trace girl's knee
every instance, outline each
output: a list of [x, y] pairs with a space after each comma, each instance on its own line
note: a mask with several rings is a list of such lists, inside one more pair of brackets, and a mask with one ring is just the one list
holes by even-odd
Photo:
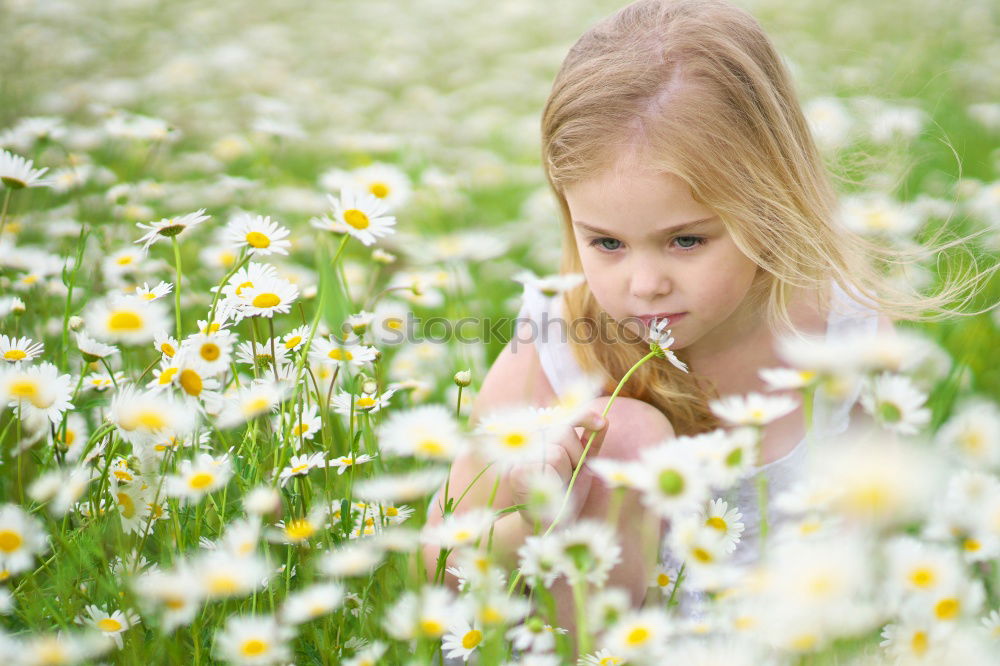
[[[633, 398], [619, 397], [614, 401], [607, 417], [609, 424], [600, 453], [602, 457], [629, 460], [636, 458], [642, 449], [657, 445], [674, 436], [674, 430], [669, 420], [660, 410], [646, 402]], [[608, 397], [600, 397], [591, 402], [591, 408], [598, 413], [602, 412], [607, 402]]]

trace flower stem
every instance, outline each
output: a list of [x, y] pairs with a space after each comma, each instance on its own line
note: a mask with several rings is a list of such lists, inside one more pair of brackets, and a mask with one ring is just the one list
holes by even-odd
[[2, 211], [0, 211], [0, 235], [2, 235], [6, 222], [6, 218], [10, 196], [11, 196], [12, 190], [9, 186], [4, 189], [6, 190], [3, 204]]
[[180, 297], [182, 273], [180, 252], [177, 238], [175, 235], [172, 239], [175, 260], [176, 274], [176, 283], [174, 287], [175, 300], [176, 336], [179, 343], [182, 339], [182, 329], [181, 314]]
[[[596, 436], [597, 432], [593, 431], [590, 436], [571, 477], [568, 487], [556, 516], [543, 535], [549, 535], [561, 518], [567, 505], [578, 475], [585, 461], [592, 443]], [[602, 413], [602, 417], [606, 418], [614, 401], [629, 378], [640, 366], [650, 359], [657, 356], [657, 352], [651, 351], [632, 366], [619, 382], [609, 399]]]

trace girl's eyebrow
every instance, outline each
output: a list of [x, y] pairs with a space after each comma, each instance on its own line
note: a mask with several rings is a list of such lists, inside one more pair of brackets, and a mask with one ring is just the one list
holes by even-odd
[[[718, 215], [687, 222], [660, 230], [656, 233], [662, 235], [678, 232], [700, 224], [718, 219]], [[597, 227], [592, 226], [582, 221], [574, 220], [573, 224], [583, 229], [597, 234], [614, 235], [614, 232], [605, 230]]]

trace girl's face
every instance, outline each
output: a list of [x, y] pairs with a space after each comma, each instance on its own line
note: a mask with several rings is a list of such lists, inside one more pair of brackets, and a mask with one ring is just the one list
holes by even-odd
[[671, 315], [669, 326], [675, 339], [674, 348], [699, 348], [708, 353], [731, 345], [760, 315], [751, 311], [745, 300], [759, 268], [737, 248], [721, 219], [712, 210], [694, 200], [689, 187], [678, 176], [624, 167], [567, 187], [565, 191], [584, 274], [597, 303], [615, 320], [644, 317]]

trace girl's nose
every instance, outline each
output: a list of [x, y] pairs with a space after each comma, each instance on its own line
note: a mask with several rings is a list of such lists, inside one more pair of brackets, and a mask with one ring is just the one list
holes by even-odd
[[645, 301], [654, 301], [670, 292], [672, 287], [669, 279], [665, 273], [661, 261], [649, 261], [637, 262], [633, 269], [630, 282], [630, 291], [632, 296], [638, 300]]

